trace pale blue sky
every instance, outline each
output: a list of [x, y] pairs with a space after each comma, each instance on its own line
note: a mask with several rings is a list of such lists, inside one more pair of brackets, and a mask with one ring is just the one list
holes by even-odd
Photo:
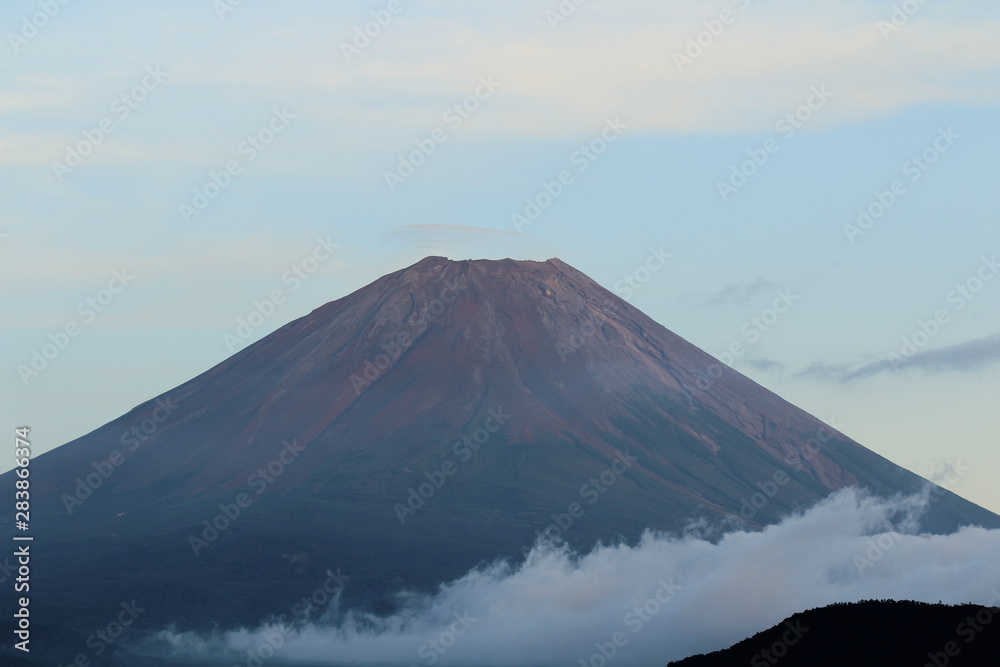
[[[0, 7], [0, 234], [4, 426], [32, 425], [37, 453], [61, 445], [194, 376], [231, 354], [223, 336], [276, 288], [287, 298], [250, 340], [424, 256], [541, 259], [558, 256], [611, 289], [660, 245], [673, 256], [630, 300], [658, 321], [714, 355], [748, 338], [742, 327], [773, 304], [776, 290], [790, 289], [800, 299], [737, 360], [734, 367], [898, 463], [929, 477], [949, 461], [973, 467], [952, 490], [1000, 512], [997, 396], [1000, 355], [1000, 276], [970, 299], [947, 298], [955, 285], [993, 272], [982, 260], [1000, 253], [995, 211], [1000, 91], [1000, 7], [989, 1], [929, 2], [894, 30], [892, 2], [696, 2], [587, 0], [565, 21], [549, 26], [559, 1], [408, 2], [349, 63], [340, 47], [390, 2], [246, 1], [220, 18], [214, 1], [68, 3], [49, 19], [39, 3], [17, 0]], [[879, 365], [940, 308], [948, 321], [897, 373]], [[521, 234], [510, 219], [565, 169], [574, 182]], [[82, 329], [39, 375], [23, 382], [17, 370], [72, 320]], [[393, 192], [384, 175], [440, 127], [447, 139]], [[898, 178], [906, 189], [875, 224], [850, 243], [844, 229]], [[240, 172], [189, 224], [178, 210], [232, 160]], [[297, 290], [281, 276], [313, 251], [320, 236], [341, 246]], [[124, 268], [136, 278], [90, 322], [76, 309]], [[576, 150], [600, 135], [610, 118], [628, 126], [584, 172]], [[724, 201], [717, 188], [752, 151], [767, 161]], [[113, 128], [72, 172], [52, 167], [102, 125]], [[477, 109], [458, 125], [446, 111], [478, 90]], [[279, 130], [261, 151], [240, 146], [270, 125]], [[679, 67], [675, 56], [700, 37], [704, 52]], [[906, 162], [926, 151], [937, 162], [916, 173]], [[803, 120], [793, 133], [778, 122], [797, 111]], [[499, 82], [491, 94], [479, 80]]]

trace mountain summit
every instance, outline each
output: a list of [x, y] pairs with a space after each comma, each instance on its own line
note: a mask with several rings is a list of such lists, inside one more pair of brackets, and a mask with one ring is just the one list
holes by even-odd
[[[343, 572], [351, 583], [339, 589], [342, 604], [385, 611], [401, 589], [428, 590], [498, 556], [517, 559], [543, 534], [584, 550], [601, 541], [634, 540], [646, 529], [679, 530], [694, 519], [753, 527], [768, 524], [845, 486], [862, 486], [881, 496], [916, 492], [930, 483], [882, 458], [696, 348], [562, 261], [456, 261], [430, 256], [292, 322], [190, 381], [133, 409], [130, 413], [37, 459], [32, 465], [32, 501], [40, 548], [36, 556], [38, 615], [44, 622], [85, 634], [127, 600], [144, 609], [136, 628], [235, 626], [295, 612], [297, 602], [331, 571]], [[967, 523], [1000, 528], [1000, 517], [937, 487], [923, 528], [943, 532]], [[0, 476], [0, 496], [13, 497], [15, 477]], [[12, 534], [13, 510], [0, 516]]]

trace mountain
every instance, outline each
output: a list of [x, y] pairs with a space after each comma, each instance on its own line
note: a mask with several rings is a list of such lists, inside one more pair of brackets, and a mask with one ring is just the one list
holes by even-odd
[[[172, 624], [179, 628], [229, 627], [302, 612], [298, 602], [332, 571], [349, 577], [349, 585], [338, 587], [341, 605], [386, 612], [400, 589], [426, 591], [496, 557], [520, 558], [542, 532], [585, 550], [599, 541], [634, 540], [646, 529], [679, 530], [695, 518], [753, 527], [768, 524], [845, 486], [863, 486], [882, 496], [915, 492], [928, 484], [721, 364], [562, 261], [453, 261], [431, 256], [295, 320], [204, 373], [76, 440], [40, 456], [32, 463], [33, 607], [38, 627], [76, 647], [130, 604], [143, 610], [130, 616], [129, 637]], [[1000, 528], [1000, 517], [937, 487], [923, 528], [944, 533], [966, 523]], [[13, 472], [0, 476], [0, 497], [14, 497]], [[15, 532], [12, 502], [0, 514], [6, 536]]]
[[774, 626], [725, 650], [669, 663], [669, 667], [763, 667], [780, 663], [784, 667], [840, 667], [845, 664], [860, 667], [916, 666], [927, 665], [938, 667], [978, 667], [995, 664], [1000, 651], [1000, 624], [994, 622], [1000, 615], [1000, 609], [973, 605], [952, 606], [905, 601], [867, 601], [851, 604], [838, 604], [797, 614]]

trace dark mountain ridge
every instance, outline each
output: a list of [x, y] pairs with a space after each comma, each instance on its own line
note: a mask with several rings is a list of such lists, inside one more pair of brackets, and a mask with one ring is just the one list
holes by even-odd
[[778, 624], [724, 650], [668, 663], [670, 667], [727, 667], [740, 666], [763, 667], [780, 663], [783, 667], [839, 667], [846, 665], [861, 667], [983, 667], [996, 664], [1000, 653], [1000, 608], [971, 605], [944, 605], [907, 601], [872, 600], [855, 603], [842, 603], [798, 613]]

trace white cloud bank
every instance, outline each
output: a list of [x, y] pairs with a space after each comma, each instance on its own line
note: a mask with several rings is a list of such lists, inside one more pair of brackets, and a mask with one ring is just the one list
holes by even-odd
[[731, 532], [712, 542], [692, 534], [682, 538], [649, 534], [639, 544], [601, 547], [582, 557], [553, 546], [537, 546], [525, 564], [515, 569], [502, 565], [476, 570], [445, 586], [434, 597], [413, 599], [404, 611], [389, 618], [349, 617], [333, 625], [316, 624], [294, 630], [279, 625], [207, 638], [194, 634], [163, 636], [178, 655], [218, 658], [239, 665], [286, 661], [332, 665], [558, 665], [603, 664], [598, 657], [602, 645], [608, 653], [617, 632], [620, 645], [608, 665], [664, 665], [669, 660], [723, 648], [774, 624], [796, 612], [840, 601], [891, 598], [931, 602], [997, 604], [1000, 600], [1000, 531], [969, 527], [947, 536], [911, 534], [906, 527], [927, 502], [916, 498], [886, 501], [845, 489], [806, 512], [760, 532]]

